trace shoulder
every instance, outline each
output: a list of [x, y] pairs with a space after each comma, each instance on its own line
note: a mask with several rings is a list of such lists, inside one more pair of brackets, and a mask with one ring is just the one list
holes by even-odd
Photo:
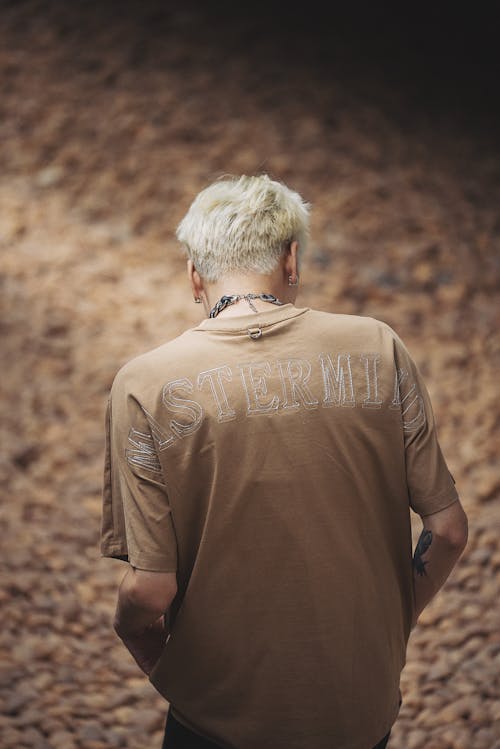
[[175, 366], [184, 353], [192, 349], [192, 330], [190, 329], [175, 338], [134, 357], [121, 366], [114, 377], [111, 389], [111, 394], [124, 393], [132, 393], [142, 390], [147, 390], [150, 385], [157, 383], [159, 377], [163, 378], [166, 372]]
[[374, 317], [349, 314], [332, 313], [313, 309], [309, 309], [309, 323], [318, 329], [327, 332], [344, 332], [349, 335], [357, 335], [371, 337], [377, 336], [385, 339], [390, 338], [396, 340], [401, 340], [394, 329], [385, 322]]

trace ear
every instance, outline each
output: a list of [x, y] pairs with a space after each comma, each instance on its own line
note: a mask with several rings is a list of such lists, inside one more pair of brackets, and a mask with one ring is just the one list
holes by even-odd
[[284, 252], [284, 270], [286, 277], [286, 281], [290, 280], [293, 285], [298, 279], [298, 250], [299, 248], [297, 240], [293, 240]]
[[187, 261], [187, 270], [188, 276], [192, 290], [194, 300], [201, 300], [202, 295], [204, 290], [203, 282], [199, 274], [194, 265], [193, 261], [189, 258]]

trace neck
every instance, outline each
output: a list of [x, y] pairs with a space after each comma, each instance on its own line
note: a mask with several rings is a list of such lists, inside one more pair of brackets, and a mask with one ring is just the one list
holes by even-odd
[[[294, 303], [296, 295], [296, 289], [288, 286], [278, 274], [274, 273], [269, 275], [251, 274], [227, 276], [205, 288], [205, 305], [207, 316], [212, 308], [223, 296], [242, 295], [251, 293], [262, 294], [260, 293], [271, 294], [283, 303]], [[219, 314], [224, 317], [245, 315], [252, 312], [247, 300], [241, 299], [222, 310]], [[256, 298], [252, 303], [257, 311], [264, 311], [269, 308], [269, 303]]]

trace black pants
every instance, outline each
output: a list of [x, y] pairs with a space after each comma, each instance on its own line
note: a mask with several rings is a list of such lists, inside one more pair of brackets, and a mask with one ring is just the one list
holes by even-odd
[[[165, 733], [162, 749], [220, 749], [219, 745], [202, 737], [191, 731], [173, 717], [169, 710], [167, 718]], [[390, 732], [372, 749], [385, 749], [391, 732]]]

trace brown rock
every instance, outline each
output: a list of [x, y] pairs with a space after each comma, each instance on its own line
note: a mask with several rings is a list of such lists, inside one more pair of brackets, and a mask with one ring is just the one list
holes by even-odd
[[4, 709], [7, 715], [18, 715], [26, 705], [33, 701], [35, 694], [30, 688], [22, 687], [13, 694], [8, 697]]
[[55, 676], [49, 672], [38, 672], [32, 677], [31, 682], [38, 691], [42, 691], [46, 689], [54, 680]]
[[2, 741], [4, 746], [9, 749], [17, 749], [21, 742], [22, 738], [22, 732], [18, 729], [8, 726], [3, 730], [2, 735]]
[[27, 709], [23, 709], [13, 720], [14, 723], [22, 727], [31, 726], [36, 726], [40, 724], [44, 717], [44, 713], [41, 709], [34, 707], [28, 707]]
[[[452, 672], [452, 667], [442, 659], [435, 664], [431, 667], [427, 673], [427, 678], [429, 681], [438, 680], [444, 680], [448, 678]], [[434, 685], [432, 688], [435, 689]]]
[[102, 694], [95, 694], [85, 694], [81, 696], [81, 703], [84, 708], [88, 711], [98, 713], [106, 709], [108, 705], [108, 700], [106, 695]]
[[473, 566], [478, 565], [482, 566], [487, 564], [491, 557], [492, 551], [488, 546], [483, 546], [476, 549], [469, 554], [468, 553], [467, 559], [468, 563]]
[[132, 708], [128, 706], [123, 706], [116, 708], [113, 712], [113, 714], [117, 723], [127, 725], [133, 723], [137, 718], [137, 708]]
[[[125, 745], [125, 740], [123, 736], [114, 729], [106, 729], [104, 734], [106, 743], [110, 749], [114, 749]], [[161, 746], [161, 743], [158, 745]]]
[[23, 731], [22, 736], [22, 744], [33, 749], [50, 749], [50, 746], [46, 738], [42, 732], [32, 727], [30, 727]]
[[415, 729], [410, 732], [407, 739], [405, 746], [406, 749], [421, 749], [425, 746], [428, 739], [428, 732], [421, 729]]
[[62, 730], [58, 730], [53, 733], [48, 737], [49, 743], [53, 749], [75, 749], [76, 745], [76, 740], [73, 734], [68, 731]]
[[83, 744], [86, 745], [92, 741], [100, 742], [105, 741], [105, 734], [102, 725], [96, 721], [87, 721], [80, 729], [78, 733], [78, 737]]
[[473, 744], [475, 749], [491, 749], [497, 745], [500, 746], [500, 739], [491, 728], [487, 728], [481, 727], [474, 735]]
[[479, 709], [480, 703], [480, 698], [475, 695], [466, 695], [447, 705], [439, 711], [437, 718], [440, 723], [452, 723], [461, 719], [462, 718], [469, 719], [475, 710]]
[[107, 703], [109, 709], [125, 705], [132, 703], [135, 699], [134, 692], [129, 689], [122, 689], [118, 688], [113, 691]]
[[156, 710], [148, 709], [138, 709], [136, 712], [136, 717], [137, 725], [141, 726], [146, 734], [159, 730], [165, 724], [166, 714]]

